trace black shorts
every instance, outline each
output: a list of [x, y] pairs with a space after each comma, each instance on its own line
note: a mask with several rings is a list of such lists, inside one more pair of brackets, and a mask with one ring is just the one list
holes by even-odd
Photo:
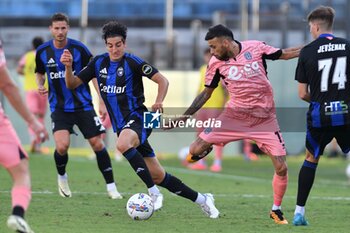
[[152, 148], [147, 139], [150, 135], [152, 131], [152, 129], [148, 128], [144, 128], [143, 117], [143, 111], [138, 111], [130, 114], [130, 116], [126, 119], [125, 120], [126, 124], [124, 126], [121, 130], [117, 132], [118, 138], [122, 130], [126, 129], [130, 129], [134, 131], [138, 136], [140, 143], [140, 144], [136, 149], [141, 153], [143, 157], [155, 157], [155, 154]]
[[51, 113], [52, 125], [52, 129], [53, 133], [59, 130], [68, 130], [70, 133], [74, 133], [73, 126], [76, 125], [82, 133], [85, 139], [89, 139], [93, 137], [97, 136], [103, 133], [105, 133], [105, 129], [102, 124], [99, 117], [96, 114], [94, 110], [89, 111], [73, 112], [64, 112], [56, 111]]
[[350, 150], [350, 124], [345, 126], [327, 127], [320, 128], [308, 127], [306, 135], [306, 147], [314, 156], [316, 158], [323, 154], [325, 148], [328, 143], [334, 138], [336, 139], [338, 144], [344, 153], [348, 153]]

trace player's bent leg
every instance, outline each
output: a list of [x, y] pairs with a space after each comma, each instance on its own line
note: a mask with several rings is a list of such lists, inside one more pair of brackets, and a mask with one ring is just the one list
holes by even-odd
[[[190, 200], [199, 204], [202, 210], [211, 218], [216, 218], [219, 216], [219, 212], [216, 208], [214, 203], [214, 199], [212, 194], [202, 194], [195, 191], [189, 187], [176, 177], [170, 174], [165, 172], [163, 168], [155, 157], [149, 158], [148, 156], [145, 160], [154, 180], [156, 184], [167, 189], [171, 192], [175, 194]], [[159, 194], [162, 196], [156, 198], [162, 198], [159, 200], [157, 200], [159, 203], [163, 201], [163, 194]], [[155, 202], [155, 208], [157, 203]]]
[[186, 159], [189, 163], [193, 163], [205, 157], [211, 152], [213, 148], [212, 144], [205, 141], [199, 137], [197, 137], [197, 139], [191, 144], [190, 148], [190, 152], [187, 156]]
[[285, 218], [283, 213], [281, 210], [281, 206], [283, 198], [287, 188], [288, 181], [288, 177], [286, 160], [285, 156], [276, 156], [268, 155], [271, 159], [275, 169], [275, 171], [272, 182], [273, 194], [273, 204], [272, 209], [270, 213], [270, 218], [272, 218], [276, 224], [288, 224], [288, 222]]
[[92, 148], [96, 155], [97, 164], [100, 171], [104, 178], [106, 185], [108, 196], [112, 199], [121, 199], [124, 197], [117, 191], [117, 186], [114, 180], [113, 171], [110, 157], [107, 150], [106, 149], [102, 139], [99, 134], [98, 136], [93, 137], [88, 139], [89, 142]]
[[68, 163], [68, 158], [69, 158], [67, 153], [70, 143], [70, 138], [69, 131], [67, 130], [59, 130], [54, 132], [54, 136], [55, 144], [56, 148], [54, 152], [54, 157], [57, 171], [58, 175], [57, 177], [58, 189], [59, 195], [63, 197], [71, 197], [72, 195], [68, 182], [68, 176], [66, 172], [66, 167]]
[[298, 185], [297, 198], [296, 207], [294, 212], [293, 225], [298, 226], [305, 226], [309, 225], [309, 224], [305, 217], [305, 205], [313, 185], [318, 164], [320, 157], [319, 155], [316, 159], [312, 152], [306, 149], [306, 156], [303, 164], [299, 172], [298, 181]]
[[[149, 169], [147, 165], [145, 160], [140, 152], [136, 149], [140, 143], [138, 136], [136, 132], [130, 129], [123, 129], [118, 138], [117, 145], [117, 149], [122, 153], [136, 173], [144, 183], [147, 187], [150, 194], [156, 195], [160, 194], [160, 192], [153, 180]], [[154, 204], [159, 201], [153, 197], [152, 196]], [[157, 204], [157, 208], [161, 208], [161, 206]], [[157, 210], [156, 205], [155, 206], [155, 210]]]
[[12, 213], [9, 217], [7, 221], [7, 226], [11, 229], [18, 232], [25, 232], [32, 233], [32, 231], [27, 223], [24, 219], [24, 214], [28, 207], [31, 199], [31, 185], [29, 172], [28, 161], [27, 159], [22, 159], [19, 164], [14, 166], [7, 169], [11, 176], [13, 180], [13, 186], [11, 194], [12, 198]]

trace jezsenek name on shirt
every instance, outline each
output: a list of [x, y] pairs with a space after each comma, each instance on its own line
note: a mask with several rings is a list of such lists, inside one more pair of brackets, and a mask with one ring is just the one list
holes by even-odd
[[346, 50], [346, 44], [336, 44], [328, 43], [330, 44], [322, 45], [320, 46], [317, 52], [319, 53], [328, 52], [336, 51], [341, 50]]
[[120, 94], [125, 92], [125, 90], [126, 86], [120, 87], [121, 86], [109, 85], [106, 86], [101, 83], [100, 86], [101, 93], [102, 92], [109, 94]]

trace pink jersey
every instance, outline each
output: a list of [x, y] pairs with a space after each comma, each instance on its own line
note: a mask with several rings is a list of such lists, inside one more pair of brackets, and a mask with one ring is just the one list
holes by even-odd
[[[19, 164], [22, 156], [28, 157], [27, 153], [26, 153], [22, 147], [19, 139], [9, 120], [4, 113], [0, 102], [0, 163], [3, 167], [8, 168], [15, 166]], [[0, 42], [0, 69], [3, 69], [6, 64], [4, 53], [1, 46], [1, 39]], [[0, 79], [1, 82], [1, 76]]]
[[216, 78], [220, 77], [229, 94], [230, 98], [226, 106], [231, 109], [230, 112], [232, 117], [240, 119], [246, 119], [247, 116], [259, 118], [268, 118], [275, 115], [275, 106], [273, 96], [273, 91], [270, 82], [267, 77], [266, 64], [265, 59], [278, 59], [280, 55], [279, 49], [265, 44], [264, 42], [251, 40], [249, 41], [238, 42], [242, 51], [234, 58], [231, 58], [227, 61], [218, 60], [217, 58], [213, 56], [210, 61], [207, 69], [205, 85], [209, 87]]

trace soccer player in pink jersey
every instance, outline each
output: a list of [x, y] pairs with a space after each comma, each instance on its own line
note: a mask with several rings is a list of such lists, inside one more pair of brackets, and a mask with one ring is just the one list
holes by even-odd
[[282, 49], [275, 48], [268, 45], [263, 42], [253, 40], [240, 42], [234, 39], [232, 31], [228, 28], [222, 25], [217, 25], [210, 28], [206, 35], [205, 40], [207, 41], [213, 55], [209, 63], [206, 74], [205, 88], [195, 99], [191, 105], [184, 114], [184, 118], [177, 120], [186, 120], [188, 116], [193, 114], [198, 111], [211, 96], [212, 93], [221, 81], [228, 91], [230, 98], [224, 110], [217, 120], [221, 122], [221, 127], [206, 128], [190, 146], [190, 153], [186, 159], [190, 162], [194, 162], [199, 160], [206, 156], [212, 149], [212, 145], [226, 144], [230, 142], [245, 139], [251, 140], [255, 141], [259, 148], [271, 158], [275, 171], [272, 182], [274, 200], [270, 216], [277, 224], [288, 224], [281, 210], [281, 203], [286, 190], [288, 181], [285, 146], [276, 117], [274, 100], [272, 87], [267, 77], [266, 64], [266, 59], [276, 60], [277, 59], [289, 59], [298, 57], [301, 47]]
[[[13, 181], [13, 185], [11, 193], [12, 199], [12, 212], [7, 221], [8, 228], [18, 232], [34, 233], [24, 219], [24, 214], [28, 207], [31, 199], [31, 185], [28, 161], [28, 156], [22, 147], [18, 138], [9, 120], [5, 115], [0, 103], [0, 163], [8, 172], [11, 176]], [[22, 99], [18, 88], [9, 76], [5, 58], [0, 42], [0, 90], [7, 98], [13, 107], [28, 124], [36, 134], [37, 138], [43, 141], [48, 139], [48, 134], [44, 127], [29, 110]]]

